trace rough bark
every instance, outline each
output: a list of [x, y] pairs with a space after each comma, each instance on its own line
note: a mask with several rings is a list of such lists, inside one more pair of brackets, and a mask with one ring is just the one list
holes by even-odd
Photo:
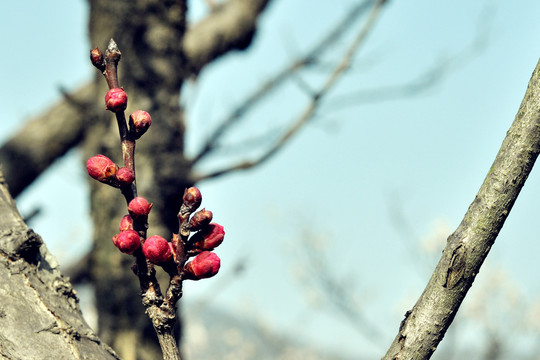
[[540, 152], [540, 61], [534, 71], [525, 95], [514, 121], [479, 191], [456, 231], [449, 237], [441, 258], [428, 284], [412, 310], [407, 312], [397, 335], [383, 359], [426, 359], [430, 358], [452, 322], [461, 304], [479, 271], [523, 186]]
[[37, 360], [49, 359], [118, 359], [114, 351], [102, 342], [84, 320], [78, 304], [78, 298], [70, 283], [60, 272], [56, 260], [48, 251], [41, 238], [27, 227], [17, 210], [15, 204], [8, 191], [4, 179], [0, 172], [0, 276], [3, 280], [0, 284], [0, 358], [5, 359]]

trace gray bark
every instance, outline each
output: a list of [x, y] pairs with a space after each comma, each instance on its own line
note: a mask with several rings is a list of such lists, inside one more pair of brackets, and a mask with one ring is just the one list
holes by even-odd
[[72, 285], [60, 272], [56, 260], [49, 252], [40, 237], [27, 227], [19, 213], [7, 189], [4, 179], [0, 172], [0, 279], [0, 352], [0, 358], [5, 359], [21, 360], [66, 359], [118, 359], [113, 350], [102, 342], [84, 320], [78, 304], [78, 299]]
[[431, 357], [450, 325], [496, 239], [540, 152], [540, 61], [534, 70], [521, 106], [479, 191], [456, 231], [449, 237], [441, 258], [428, 284], [412, 310], [407, 312], [396, 337], [383, 359], [427, 359]]

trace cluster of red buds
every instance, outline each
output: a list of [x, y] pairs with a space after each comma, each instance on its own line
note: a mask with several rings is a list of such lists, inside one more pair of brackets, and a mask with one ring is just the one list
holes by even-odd
[[[220, 269], [220, 258], [212, 251], [223, 242], [225, 233], [222, 226], [212, 222], [213, 216], [211, 211], [204, 209], [197, 211], [202, 201], [201, 192], [195, 186], [185, 190], [178, 215], [179, 223], [178, 233], [172, 235], [170, 241], [159, 235], [147, 236], [148, 218], [153, 206], [144, 197], [138, 196], [135, 172], [135, 142], [148, 130], [152, 123], [151, 116], [146, 111], [138, 110], [132, 113], [127, 121], [125, 114], [129, 99], [123, 88], [119, 85], [117, 68], [121, 54], [115, 42], [111, 39], [105, 55], [97, 48], [90, 51], [90, 58], [93, 65], [103, 73], [110, 89], [105, 96], [105, 108], [114, 113], [117, 121], [120, 136], [123, 160], [123, 168], [106, 156], [101, 154], [90, 157], [86, 163], [88, 174], [93, 178], [101, 182], [119, 189], [126, 200], [128, 213], [120, 220], [119, 231], [112, 239], [113, 244], [123, 253], [131, 255], [136, 259], [132, 269], [139, 278], [142, 302], [159, 338], [164, 354], [169, 354], [176, 345], [172, 331], [176, 315], [176, 304], [182, 295], [182, 280], [198, 280], [215, 276]], [[162, 267], [170, 276], [169, 284], [166, 292], [162, 293], [155, 272], [155, 265]]]
[[202, 201], [201, 192], [194, 186], [185, 191], [179, 214], [179, 231], [168, 240], [158, 235], [147, 237], [148, 219], [152, 206], [144, 197], [137, 196], [134, 159], [135, 142], [148, 130], [152, 123], [151, 114], [142, 110], [134, 111], [127, 121], [124, 113], [128, 104], [128, 97], [123, 88], [119, 87], [116, 69], [121, 54], [112, 40], [105, 57], [98, 48], [91, 50], [90, 58], [94, 66], [104, 73], [110, 89], [105, 96], [106, 109], [116, 114], [121, 138], [124, 162], [124, 166], [120, 167], [107, 156], [99, 154], [89, 158], [86, 165], [89, 176], [103, 183], [121, 189], [128, 203], [127, 210], [128, 214], [121, 219], [119, 228], [120, 232], [112, 238], [113, 243], [121, 252], [132, 255], [139, 259], [143, 258], [151, 263], [163, 267], [172, 277], [179, 276], [180, 281], [186, 279], [197, 280], [214, 276], [220, 268], [220, 258], [211, 251], [222, 243], [225, 233], [222, 226], [212, 222], [213, 215], [211, 211], [204, 209], [197, 211]]
[[[137, 197], [130, 201], [128, 208], [129, 213], [121, 219], [119, 228], [120, 232], [112, 238], [113, 243], [122, 253], [133, 254], [142, 245], [142, 252], [147, 260], [168, 270], [180, 267], [182, 279], [198, 280], [214, 276], [220, 268], [220, 258], [212, 251], [223, 242], [225, 232], [222, 225], [211, 222], [213, 215], [211, 211], [204, 209], [194, 212], [201, 205], [202, 197], [198, 188], [192, 187], [185, 191], [184, 199], [179, 216], [180, 229], [179, 234], [174, 234], [170, 241], [159, 235], [150, 236], [144, 240], [140, 239], [139, 234], [134, 228], [134, 224], [141, 221], [145, 223], [153, 205], [142, 197]], [[193, 260], [186, 264], [187, 259], [194, 256]], [[190, 233], [194, 234], [189, 237]]]

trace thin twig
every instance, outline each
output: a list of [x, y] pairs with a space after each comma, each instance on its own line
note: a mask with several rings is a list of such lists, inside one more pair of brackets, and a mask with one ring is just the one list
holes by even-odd
[[478, 22], [478, 30], [474, 39], [465, 47], [455, 54], [444, 58], [408, 82], [401, 84], [359, 90], [329, 99], [325, 103], [325, 110], [330, 109], [342, 109], [345, 107], [357, 106], [365, 104], [399, 99], [416, 96], [424, 93], [439, 83], [445, 78], [448, 78], [453, 71], [460, 69], [473, 58], [483, 51], [487, 47], [491, 26], [492, 16], [489, 16], [491, 10], [490, 6], [485, 8]]
[[[173, 333], [173, 329], [176, 319], [176, 302], [172, 303], [165, 301], [158, 282], [154, 265], [144, 255], [141, 246], [133, 254], [135, 261], [133, 269], [139, 280], [142, 302], [147, 314], [151, 319], [159, 341], [165, 360], [181, 360], [176, 342]], [[119, 88], [118, 73], [118, 63], [121, 57], [121, 53], [115, 41], [111, 37], [105, 55], [104, 62], [92, 62], [98, 69], [102, 70], [110, 89]], [[135, 174], [135, 139], [128, 129], [124, 110], [115, 111], [120, 136], [124, 165]], [[138, 232], [142, 245], [147, 237], [148, 216], [133, 217], [133, 229]], [[128, 203], [137, 196], [137, 187], [134, 179], [129, 187], [122, 187], [121, 191]]]
[[387, 1], [383, 0], [379, 0], [374, 5], [364, 25], [351, 44], [344, 56], [321, 88], [313, 94], [312, 100], [305, 110], [297, 120], [281, 137], [278, 141], [265, 152], [262, 156], [255, 160], [246, 160], [229, 167], [206, 174], [198, 175], [194, 173], [192, 180], [196, 182], [207, 179], [219, 176], [233, 171], [249, 169], [262, 163], [269, 159], [289, 141], [303, 126], [306, 123], [314, 116], [315, 112], [323, 99], [333, 87], [344, 73], [349, 67], [353, 58], [359, 47], [363, 42], [370, 31], [372, 30], [376, 20], [379, 16], [381, 7]]

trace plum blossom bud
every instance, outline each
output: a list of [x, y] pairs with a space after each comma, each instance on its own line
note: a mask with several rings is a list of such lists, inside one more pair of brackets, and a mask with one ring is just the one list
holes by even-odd
[[92, 63], [95, 67], [101, 71], [104, 71], [106, 66], [104, 61], [104, 57], [102, 52], [101, 52], [99, 48], [96, 47], [90, 51], [90, 58]]
[[149, 261], [155, 264], [162, 264], [167, 262], [171, 260], [173, 256], [173, 252], [169, 242], [164, 238], [158, 235], [148, 237], [145, 241], [142, 249], [145, 256]]
[[202, 228], [210, 223], [213, 217], [213, 215], [211, 211], [204, 209], [203, 209], [198, 212], [194, 214], [190, 220], [189, 224], [191, 232], [192, 231], [196, 231]]
[[126, 230], [119, 233], [115, 235], [112, 240], [115, 246], [122, 252], [128, 254], [132, 254], [139, 248], [140, 244], [140, 240], [139, 235], [136, 231], [132, 230]]
[[218, 246], [222, 243], [224, 239], [225, 233], [223, 226], [219, 224], [215, 223], [211, 223], [206, 226], [196, 233], [190, 238], [190, 242], [193, 248], [200, 251], [208, 250], [212, 250]]
[[183, 206], [185, 207], [191, 212], [195, 211], [200, 205], [202, 201], [202, 196], [200, 190], [196, 187], [191, 187], [187, 189], [186, 189], [184, 193], [183, 200]]
[[117, 112], [125, 110], [127, 106], [127, 99], [128, 101], [127, 95], [122, 88], [113, 88], [107, 92], [105, 97], [106, 109], [113, 112]]
[[220, 266], [220, 259], [214, 252], [204, 251], [198, 255], [190, 262], [186, 264], [184, 268], [185, 274], [187, 279], [198, 280], [211, 277], [217, 274], [219, 270]]
[[130, 215], [126, 215], [121, 219], [120, 223], [119, 228], [120, 231], [133, 230], [133, 220]]
[[142, 197], [137, 197], [130, 201], [128, 205], [128, 210], [131, 216], [133, 217], [144, 216], [148, 215], [152, 207], [152, 203], [148, 203], [146, 199]]
[[131, 184], [134, 180], [134, 178], [135, 178], [133, 173], [130, 169], [126, 167], [119, 168], [116, 174], [116, 177], [121, 186], [123, 186]]
[[134, 134], [136, 139], [140, 138], [148, 129], [152, 122], [150, 114], [147, 112], [142, 110], [138, 110], [130, 115], [129, 121], [130, 129]]
[[90, 158], [89, 158], [86, 165], [88, 174], [93, 178], [101, 182], [107, 182], [113, 178], [117, 172], [118, 168], [116, 164], [111, 160], [107, 157], [103, 155], [96, 155]]

